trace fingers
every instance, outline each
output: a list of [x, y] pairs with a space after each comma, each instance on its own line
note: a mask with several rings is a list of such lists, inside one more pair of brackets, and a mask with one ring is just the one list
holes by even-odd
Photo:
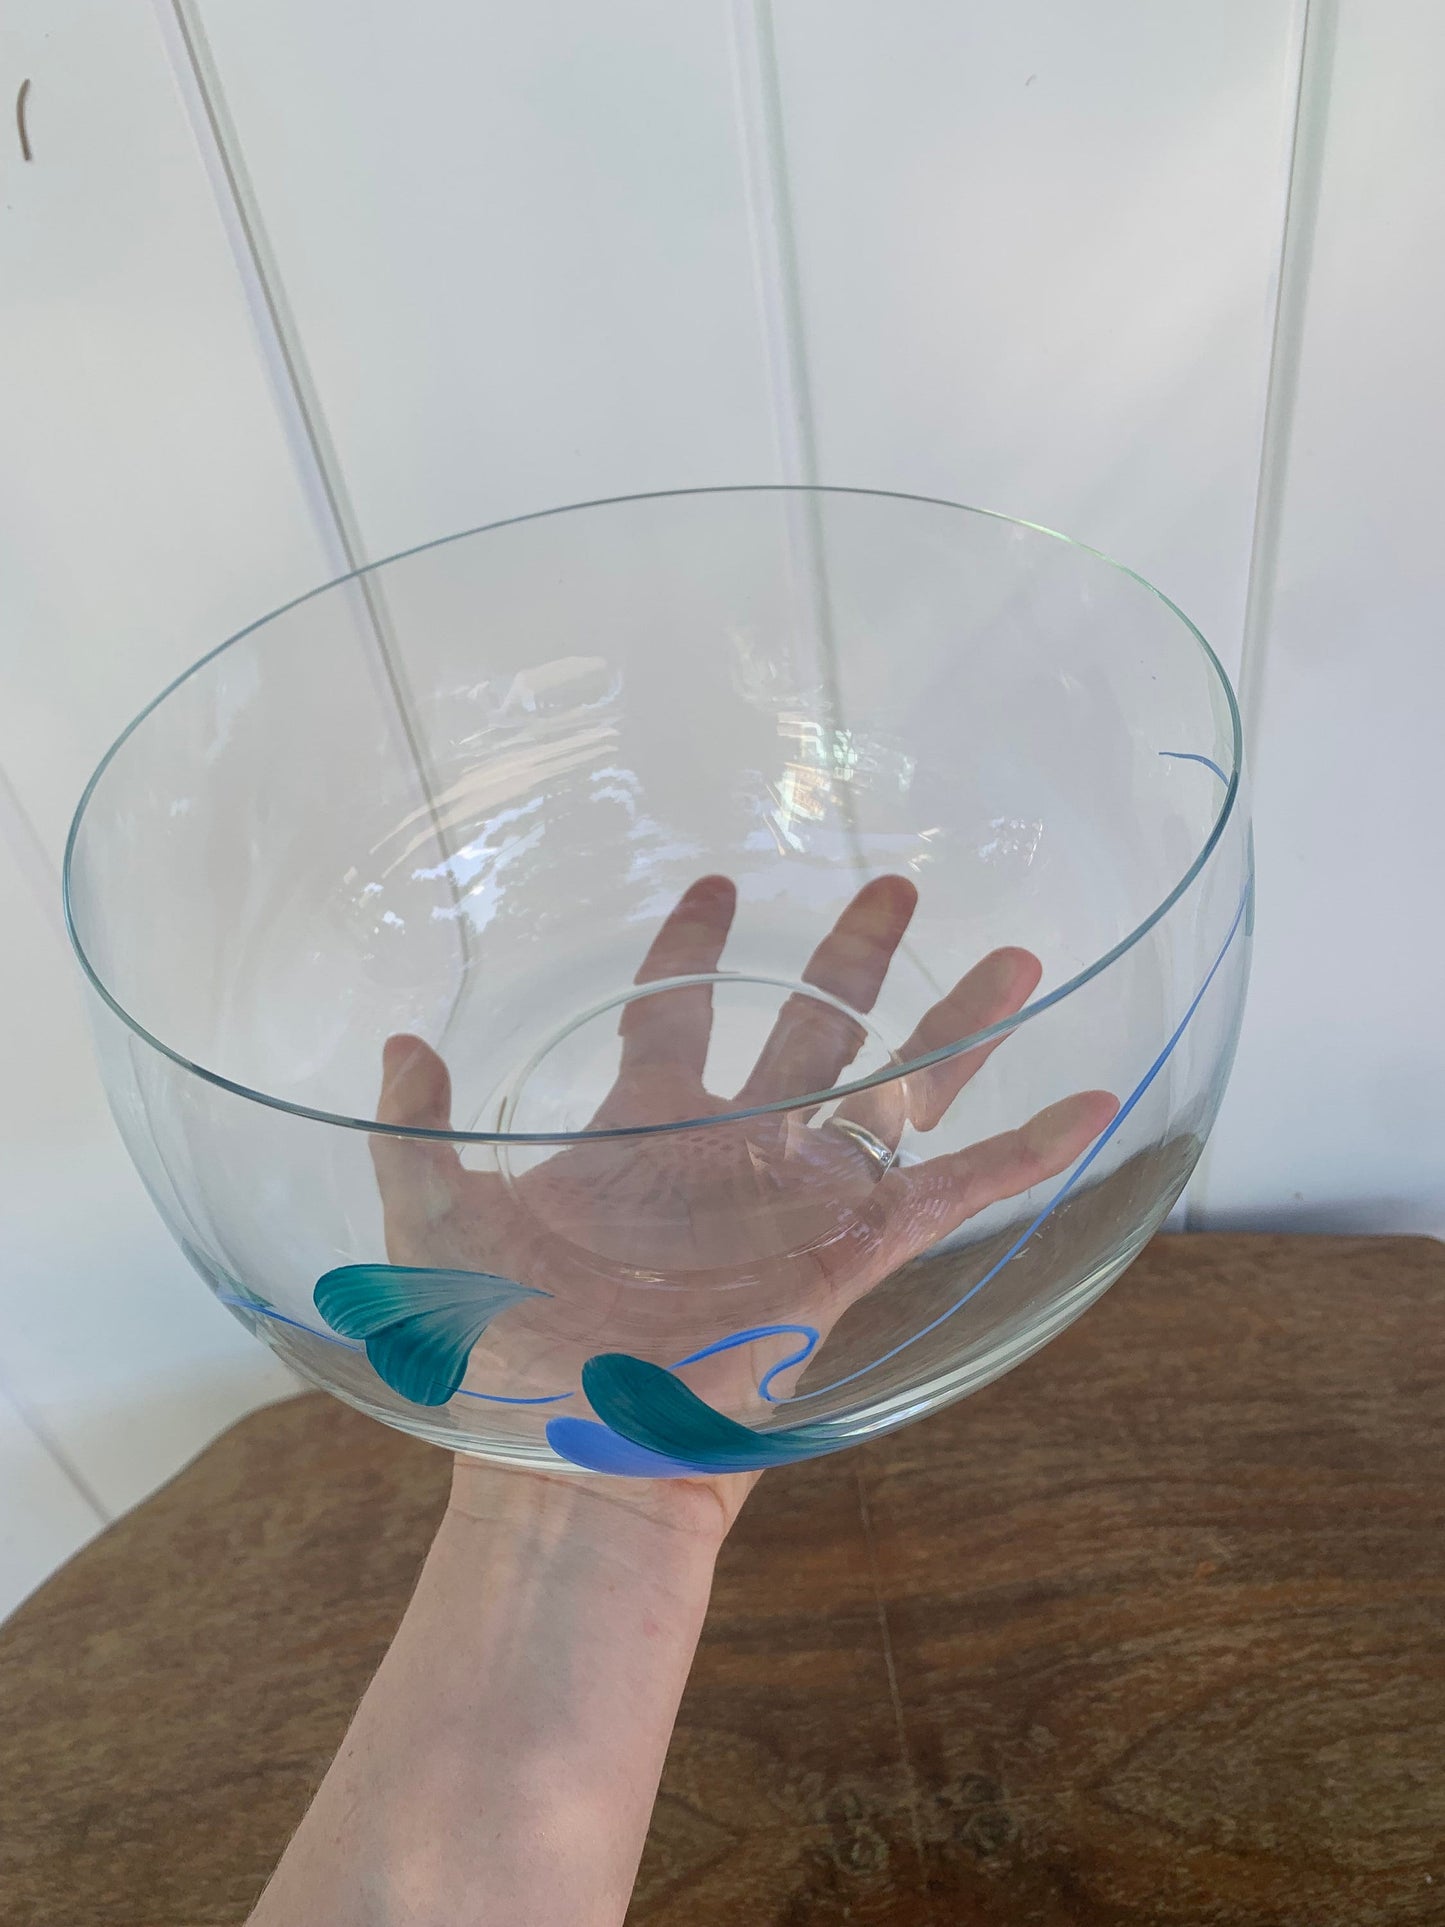
[[716, 971], [736, 909], [736, 889], [731, 879], [720, 874], [701, 878], [688, 888], [662, 925], [633, 980], [639, 984], [680, 976]]
[[[395, 1253], [450, 1210], [463, 1166], [453, 1145], [443, 1142], [374, 1135], [369, 1141], [383, 1206], [388, 1246], [396, 1263]], [[451, 1079], [445, 1062], [419, 1037], [399, 1033], [388, 1040], [383, 1049], [383, 1082], [376, 1113], [378, 1124], [446, 1131], [451, 1128]]]
[[[1042, 965], [1027, 949], [1005, 948], [990, 953], [961, 979], [949, 994], [931, 1008], [897, 1054], [906, 1063], [1005, 1020], [1023, 1007], [1041, 979]], [[921, 1132], [935, 1128], [963, 1088], [1008, 1034], [1004, 1033], [973, 1050], [960, 1053], [906, 1079], [908, 1121]], [[839, 1108], [838, 1116], [892, 1140], [897, 1131], [896, 1100], [881, 1091], [869, 1091]], [[894, 1120], [891, 1134], [884, 1126], [885, 1114]]]
[[[688, 1071], [700, 1078], [706, 1061], [711, 1030], [712, 994], [710, 986], [694, 986], [639, 999], [625, 1007], [618, 1027], [622, 1042], [622, 1073], [663, 1065]], [[635, 977], [637, 985], [678, 977], [710, 974], [717, 970], [736, 909], [736, 889], [729, 877], [708, 876], [691, 885], [664, 922]]]
[[[803, 981], [831, 994], [854, 1010], [865, 1013], [873, 1008], [893, 957], [915, 910], [918, 891], [908, 879], [891, 875], [871, 881], [855, 895], [804, 970]], [[736, 1100], [741, 1105], [765, 1103], [829, 1088], [856, 1055], [866, 1033], [845, 1013], [799, 994], [786, 1002], [753, 1070]]]
[[910, 1260], [994, 1203], [1020, 1194], [1066, 1170], [1106, 1128], [1118, 1111], [1118, 1099], [1103, 1090], [1075, 1094], [1041, 1111], [1017, 1129], [909, 1169], [894, 1171], [886, 1182], [895, 1188], [889, 1208], [890, 1228], [890, 1269]]

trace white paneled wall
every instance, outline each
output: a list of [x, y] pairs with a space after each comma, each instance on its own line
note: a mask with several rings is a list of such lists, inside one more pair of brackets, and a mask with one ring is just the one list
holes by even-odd
[[1257, 767], [1261, 888], [1256, 989], [1229, 1105], [1190, 1204], [1193, 1221], [1445, 1229], [1445, 1025], [1435, 1013], [1441, 946], [1440, 626], [1445, 564], [1435, 531], [1445, 419], [1435, 343], [1445, 329], [1445, 16], [1427, 0], [1242, 0], [1185, 9], [1149, 1], [974, 0], [544, 0], [523, 8], [296, 0], [12, 0], [0, 28], [0, 127], [26, 77], [31, 161], [0, 137], [0, 885], [9, 941], [0, 953], [0, 1611], [109, 1513], [133, 1501], [231, 1416], [288, 1383], [188, 1278], [141, 1195], [101, 1111], [53, 908], [64, 823], [89, 766], [139, 702], [230, 628], [343, 565], [487, 519], [588, 496], [697, 483], [811, 478], [964, 498], [1063, 528], [1143, 569], [1195, 616], [1243, 681]]

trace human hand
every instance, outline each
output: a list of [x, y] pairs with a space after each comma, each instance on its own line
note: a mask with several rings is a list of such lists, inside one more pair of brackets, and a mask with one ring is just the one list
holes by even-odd
[[[819, 1108], [782, 1110], [721, 1126], [637, 1136], [587, 1136], [512, 1179], [500, 1171], [467, 1169], [453, 1143], [377, 1135], [372, 1146], [392, 1264], [495, 1274], [528, 1287], [475, 1343], [463, 1383], [543, 1399], [578, 1380], [587, 1357], [623, 1342], [672, 1362], [698, 1350], [699, 1292], [726, 1291], [768, 1305], [769, 1316], [825, 1335], [846, 1308], [975, 1214], [1066, 1169], [1109, 1122], [1118, 1106], [1109, 1092], [1077, 1092], [1002, 1135], [916, 1164], [889, 1163], [904, 1126], [931, 1131], [1001, 1039], [845, 1101], [820, 1130], [811, 1124]], [[710, 985], [686, 985], [629, 1002], [622, 1017], [619, 1073], [587, 1129], [594, 1132], [729, 1115], [836, 1085], [863, 1043], [863, 1027], [832, 1003], [791, 997], [740, 1091], [724, 1099], [703, 1083], [713, 1017]], [[871, 1010], [918, 901], [907, 879], [887, 876], [863, 886], [813, 956], [803, 980], [859, 1013]], [[928, 1012], [898, 1054], [905, 1062], [1005, 1020], [1023, 1006], [1042, 974], [1037, 958], [1018, 948], [989, 954]], [[691, 887], [665, 921], [636, 976], [639, 985], [716, 972], [734, 916], [737, 895], [728, 878], [707, 877]], [[450, 1076], [441, 1057], [419, 1038], [398, 1035], [385, 1046], [379, 1123], [451, 1130]], [[713, 1352], [688, 1368], [688, 1383], [724, 1413], [745, 1412], [779, 1374], [776, 1336]], [[671, 1486], [707, 1488], [731, 1520], [757, 1473], [736, 1473], [690, 1481], [642, 1481], [630, 1501], [675, 1510], [698, 1499]]]

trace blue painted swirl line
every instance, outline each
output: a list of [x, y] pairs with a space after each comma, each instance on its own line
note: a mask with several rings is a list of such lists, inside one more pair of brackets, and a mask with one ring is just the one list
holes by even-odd
[[764, 1375], [759, 1386], [760, 1395], [772, 1402], [767, 1388], [778, 1374], [807, 1360], [819, 1343], [820, 1334], [815, 1327], [805, 1324], [768, 1324], [746, 1329], [714, 1342], [678, 1361], [668, 1369], [675, 1372], [704, 1359], [762, 1338], [792, 1334], [800, 1336], [804, 1339], [803, 1345], [774, 1364]]
[[218, 1292], [214, 1295], [224, 1305], [264, 1317], [273, 1322], [284, 1325], [329, 1344], [356, 1353], [362, 1352], [364, 1348], [332, 1333], [319, 1331], [254, 1299]]
[[[918, 1333], [878, 1359], [830, 1385], [776, 1400], [768, 1389], [775, 1375], [797, 1359], [784, 1360], [765, 1375], [759, 1386], [760, 1395], [770, 1404], [791, 1404], [835, 1390], [895, 1356], [909, 1344], [931, 1332], [992, 1280], [1036, 1233], [1050, 1214], [1064, 1201], [1127, 1118], [1162, 1069], [1182, 1035], [1227, 952], [1247, 906], [1252, 883], [1251, 876], [1221, 952], [1169, 1042], [1114, 1119], [1058, 1193], [991, 1271], [951, 1308]], [[1210, 771], [1227, 786], [1229, 778], [1215, 760], [1201, 753], [1160, 751], [1161, 758], [1197, 763]]]
[[549, 1405], [567, 1401], [575, 1395], [571, 1392], [560, 1394], [528, 1397], [488, 1394], [459, 1386], [455, 1395], [468, 1397], [487, 1402], [519, 1406], [532, 1406]]
[[829, 1384], [768, 1402], [788, 1406], [832, 1392], [868, 1374], [937, 1329], [991, 1282], [1034, 1236], [1055, 1210], [1068, 1198], [1128, 1118], [1163, 1069], [1221, 967], [1245, 917], [1253, 887], [1252, 873], [1246, 884], [1225, 942], [1204, 980], [1170, 1038], [1113, 1119], [1053, 1197], [990, 1270], [957, 1301], [928, 1324], [871, 1362]]
[[[777, 1375], [806, 1361], [820, 1342], [820, 1332], [808, 1324], [769, 1324], [748, 1328], [718, 1340], [682, 1358], [669, 1368], [673, 1372], [751, 1342], [773, 1336], [798, 1335], [804, 1344], [775, 1363], [764, 1376], [758, 1389], [768, 1399], [768, 1387]], [[230, 1294], [216, 1293], [221, 1303], [265, 1318], [352, 1353], [363, 1354], [365, 1347], [330, 1332], [323, 1332], [255, 1300]], [[488, 1402], [522, 1406], [547, 1405], [563, 1402], [575, 1396], [573, 1392], [539, 1397], [522, 1397], [484, 1393], [460, 1386], [456, 1394]]]
[[1211, 771], [1219, 780], [1227, 785], [1229, 779], [1217, 763], [1207, 756], [1192, 752], [1178, 752], [1160, 751], [1159, 756], [1164, 759], [1188, 761], [1201, 765]]

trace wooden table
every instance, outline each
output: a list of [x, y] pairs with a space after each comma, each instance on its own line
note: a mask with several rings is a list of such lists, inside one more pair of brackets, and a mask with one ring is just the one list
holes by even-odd
[[[790, 1927], [846, 1921], [877, 1927], [1141, 1927], [1180, 1922], [1336, 1927], [1445, 1921], [1445, 1246], [1426, 1240], [1198, 1236], [1159, 1241], [1096, 1309], [1018, 1372], [947, 1413], [862, 1450], [767, 1476], [725, 1551], [707, 1631], [685, 1701], [629, 1921], [633, 1927]], [[30, 1927], [200, 1927], [241, 1921], [304, 1808], [395, 1625], [443, 1501], [444, 1457], [311, 1395], [252, 1416], [55, 1577], [0, 1634], [0, 1921]]]

